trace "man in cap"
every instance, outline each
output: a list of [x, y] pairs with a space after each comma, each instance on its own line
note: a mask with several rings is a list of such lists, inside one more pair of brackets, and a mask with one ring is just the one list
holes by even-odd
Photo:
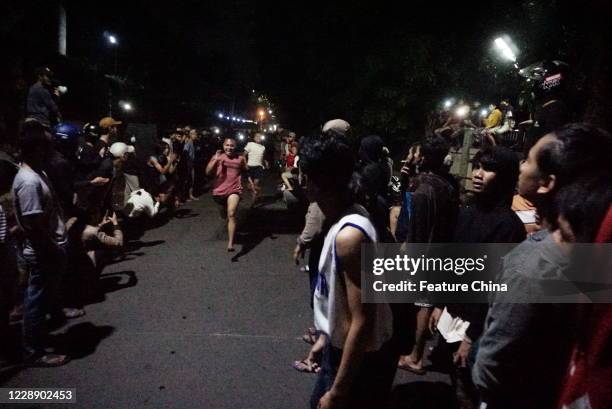
[[100, 120], [99, 125], [101, 131], [101, 135], [96, 145], [95, 146], [95, 150], [99, 152], [103, 150], [104, 151], [102, 155], [103, 156], [107, 153], [108, 149], [112, 143], [113, 139], [116, 138], [118, 133], [117, 126], [122, 124], [122, 121], [118, 121], [111, 117], [105, 117]]
[[322, 129], [322, 134], [330, 136], [334, 135], [339, 136], [346, 136], [350, 129], [350, 124], [346, 121], [342, 119], [334, 119], [326, 122]]
[[48, 129], [53, 125], [57, 124], [60, 120], [60, 113], [51, 91], [52, 84], [51, 79], [53, 75], [52, 71], [46, 67], [41, 67], [36, 70], [37, 82], [30, 87], [27, 98], [26, 109], [26, 114], [28, 118], [32, 118], [40, 122]]

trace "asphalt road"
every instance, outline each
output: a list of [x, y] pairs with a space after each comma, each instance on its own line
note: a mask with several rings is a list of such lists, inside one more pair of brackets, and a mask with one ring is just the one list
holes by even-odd
[[[226, 253], [224, 227], [210, 195], [204, 194], [199, 201], [187, 204], [181, 212], [181, 216], [145, 233], [142, 237], [129, 243], [125, 257], [105, 268], [100, 279], [101, 295], [97, 302], [86, 306], [87, 315], [70, 323], [56, 332], [74, 359], [65, 367], [46, 369], [19, 369], [2, 375], [3, 387], [55, 387], [76, 388], [77, 404], [46, 406], [55, 408], [306, 408], [315, 376], [299, 373], [290, 367], [294, 359], [305, 357], [308, 347], [300, 338], [306, 327], [312, 325], [312, 313], [309, 307], [307, 276], [292, 263], [291, 254], [299, 227], [299, 218], [292, 218], [280, 201], [250, 212], [242, 208], [238, 253]], [[447, 376], [433, 372], [419, 377], [402, 372], [396, 377], [395, 406], [405, 408], [447, 408], [450, 391]], [[44, 407], [39, 405], [14, 405], [19, 408]]]

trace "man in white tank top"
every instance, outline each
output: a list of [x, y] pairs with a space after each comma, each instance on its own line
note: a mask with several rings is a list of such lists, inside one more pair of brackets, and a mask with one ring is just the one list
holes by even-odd
[[323, 351], [319, 376], [311, 400], [311, 408], [335, 408], [339, 407], [364, 408], [383, 406], [394, 378], [398, 356], [392, 344], [392, 313], [388, 304], [364, 304], [361, 300], [361, 244], [377, 241], [376, 230], [368, 218], [367, 211], [352, 201], [348, 187], [354, 166], [353, 154], [343, 138], [307, 139], [300, 149], [301, 168], [307, 181], [307, 192], [319, 205], [326, 218], [332, 225], [326, 236], [319, 263], [319, 274], [314, 295], [315, 327], [327, 336], [328, 342]]

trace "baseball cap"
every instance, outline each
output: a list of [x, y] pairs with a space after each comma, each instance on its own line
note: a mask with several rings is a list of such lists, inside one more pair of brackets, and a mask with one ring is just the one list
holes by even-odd
[[114, 125], [118, 125], [122, 124], [122, 121], [118, 121], [111, 117], [105, 117], [100, 120], [99, 125], [101, 128], [106, 129]]
[[130, 145], [128, 145], [122, 142], [116, 142], [111, 145], [109, 151], [115, 158], [119, 158], [123, 157], [127, 152], [131, 153], [135, 151], [134, 147]]
[[342, 119], [332, 119], [334, 120], [327, 121], [322, 128], [322, 132], [325, 133], [331, 132], [332, 133], [343, 136], [350, 130], [350, 124], [346, 121]]

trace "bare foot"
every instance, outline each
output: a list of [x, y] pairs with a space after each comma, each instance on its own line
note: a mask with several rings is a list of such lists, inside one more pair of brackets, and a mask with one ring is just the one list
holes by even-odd
[[400, 356], [398, 363], [398, 368], [420, 375], [426, 374], [426, 370], [422, 367], [422, 362], [418, 363], [413, 362], [409, 354], [404, 356]]

